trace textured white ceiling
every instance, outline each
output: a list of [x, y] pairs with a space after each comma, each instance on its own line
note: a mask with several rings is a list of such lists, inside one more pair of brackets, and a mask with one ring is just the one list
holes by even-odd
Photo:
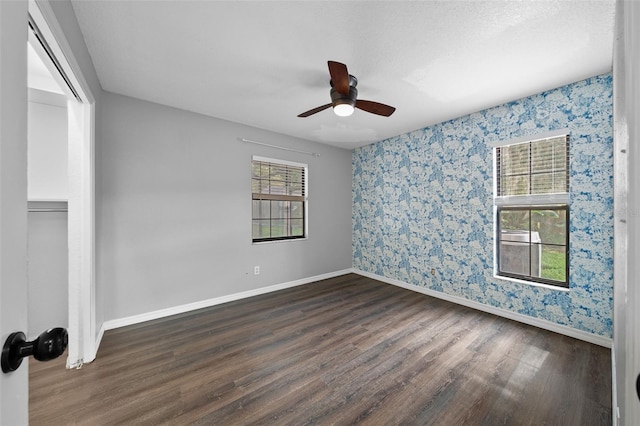
[[[494, 106], [611, 70], [615, 0], [497, 1], [170, 1], [95, 1], [71, 0], [103, 88], [108, 91], [349, 149]], [[339, 118], [329, 109], [308, 118], [296, 118], [299, 113], [330, 102], [327, 60], [343, 62], [358, 79], [359, 98], [390, 104], [398, 109], [389, 119], [357, 110], [351, 117]]]

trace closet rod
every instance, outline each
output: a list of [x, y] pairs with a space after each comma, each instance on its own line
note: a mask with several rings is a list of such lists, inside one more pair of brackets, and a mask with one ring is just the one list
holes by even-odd
[[28, 212], [68, 212], [68, 209], [58, 208], [32, 208], [28, 209]]
[[318, 157], [321, 155], [319, 153], [309, 152], [295, 149], [269, 144], [255, 141], [243, 138], [239, 139], [243, 142], [248, 143], [265, 146], [278, 149], [294, 152], [310, 155]]

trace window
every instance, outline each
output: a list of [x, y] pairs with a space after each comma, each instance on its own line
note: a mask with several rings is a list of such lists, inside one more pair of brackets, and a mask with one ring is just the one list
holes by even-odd
[[504, 145], [495, 148], [495, 176], [496, 180], [494, 202], [496, 209], [496, 276], [505, 277], [568, 288], [568, 246], [569, 208], [568, 204], [569, 174], [569, 135], [560, 135], [546, 138]]
[[252, 242], [259, 242], [298, 239], [306, 237], [306, 186], [307, 165], [258, 157], [253, 157], [252, 162]]

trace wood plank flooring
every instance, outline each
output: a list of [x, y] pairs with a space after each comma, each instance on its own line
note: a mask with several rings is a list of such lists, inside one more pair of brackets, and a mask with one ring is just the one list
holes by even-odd
[[194, 312], [106, 332], [96, 360], [79, 370], [64, 370], [64, 359], [43, 363], [30, 361], [30, 421], [32, 425], [188, 424], [209, 425], [305, 425], [309, 424], [434, 425], [604, 425], [611, 424], [611, 350], [351, 274]]

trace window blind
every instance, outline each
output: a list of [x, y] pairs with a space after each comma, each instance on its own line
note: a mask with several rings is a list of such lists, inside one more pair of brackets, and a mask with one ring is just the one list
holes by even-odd
[[252, 191], [254, 200], [298, 201], [305, 201], [306, 194], [305, 177], [305, 168], [301, 166], [296, 166], [284, 164], [280, 164], [257, 160], [252, 160]]
[[496, 176], [497, 180], [496, 195], [502, 197], [538, 195], [546, 194], [569, 193], [569, 135], [554, 137], [499, 147], [496, 147]]

